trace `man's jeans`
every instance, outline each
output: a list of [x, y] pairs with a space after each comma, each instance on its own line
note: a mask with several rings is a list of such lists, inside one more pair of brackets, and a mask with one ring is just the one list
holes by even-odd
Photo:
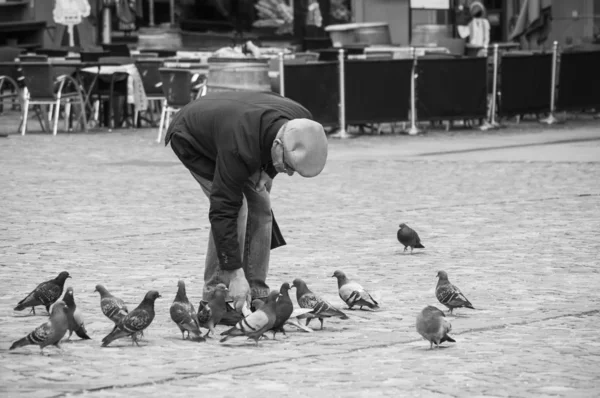
[[[271, 291], [266, 283], [269, 265], [272, 230], [272, 217], [269, 191], [270, 187], [259, 192], [254, 188], [260, 177], [260, 171], [250, 177], [246, 183], [243, 192], [244, 196], [243, 203], [238, 215], [238, 240], [240, 249], [243, 254], [243, 269], [250, 286], [252, 298], [266, 298]], [[203, 301], [209, 301], [212, 297], [215, 286], [219, 283], [229, 284], [220, 268], [211, 228], [205, 262], [204, 276]], [[199, 183], [207, 197], [209, 198], [213, 182], [191, 171], [192, 175]]]

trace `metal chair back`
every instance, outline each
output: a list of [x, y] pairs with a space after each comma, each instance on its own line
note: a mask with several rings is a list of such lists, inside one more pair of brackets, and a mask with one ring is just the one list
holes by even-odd
[[68, 50], [64, 49], [52, 48], [41, 48], [34, 51], [38, 55], [45, 55], [48, 57], [66, 57], [68, 54]]
[[167, 102], [167, 105], [173, 107], [182, 107], [188, 104], [192, 99], [192, 88], [191, 75], [189, 71], [185, 69], [171, 68], [160, 68], [159, 71], [162, 83], [162, 90]]
[[97, 60], [101, 63], [105, 63], [123, 65], [132, 64], [134, 63], [134, 59], [130, 57], [120, 56], [104, 56]]
[[110, 56], [117, 56], [130, 57], [131, 55], [129, 47], [125, 44], [102, 44], [102, 48], [106, 51], [110, 53]]
[[101, 57], [109, 56], [109, 52], [103, 51], [81, 51], [80, 54], [80, 58], [82, 62], [98, 62]]
[[176, 56], [177, 52], [176, 50], [160, 49], [141, 49], [140, 52], [141, 54], [148, 53], [157, 53], [159, 58], [163, 58], [174, 57]]
[[19, 61], [22, 62], [44, 62], [44, 63], [48, 61], [48, 57], [49, 56], [40, 54], [38, 55], [24, 54], [26, 55], [20, 55], [19, 57]]
[[162, 65], [162, 61], [157, 59], [158, 60], [136, 60], [135, 64], [140, 74], [143, 84], [144, 89], [147, 96], [163, 96], [163, 91], [160, 85], [161, 81], [161, 77], [159, 71]]
[[54, 75], [51, 64], [39, 62], [21, 62], [21, 69], [24, 79], [25, 85], [29, 92], [30, 100], [55, 100], [54, 79]]

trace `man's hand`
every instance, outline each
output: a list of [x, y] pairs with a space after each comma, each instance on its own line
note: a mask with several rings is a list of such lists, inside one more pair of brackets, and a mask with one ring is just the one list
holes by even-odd
[[257, 192], [261, 192], [265, 189], [269, 190], [271, 186], [272, 182], [271, 178], [266, 172], [262, 171], [261, 170], [259, 180], [256, 184], [255, 189]]
[[231, 271], [224, 271], [224, 275], [229, 282], [229, 295], [233, 300], [236, 311], [241, 313], [245, 303], [249, 308], [251, 297], [250, 288], [244, 272], [242, 268]]

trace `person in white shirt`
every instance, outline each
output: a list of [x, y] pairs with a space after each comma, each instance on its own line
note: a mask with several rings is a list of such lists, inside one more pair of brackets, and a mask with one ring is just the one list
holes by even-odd
[[485, 15], [485, 7], [480, 1], [475, 1], [470, 4], [470, 11], [473, 18], [468, 25], [469, 29], [469, 42], [472, 46], [485, 47], [489, 45], [490, 41], [490, 24]]

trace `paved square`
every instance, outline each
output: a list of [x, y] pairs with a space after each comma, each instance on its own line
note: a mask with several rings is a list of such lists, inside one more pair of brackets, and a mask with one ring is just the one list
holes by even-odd
[[[423, 136], [367, 136], [349, 140], [330, 140], [330, 158], [322, 175], [313, 179], [277, 176], [272, 193], [273, 210], [289, 245], [272, 251], [269, 283], [272, 289], [301, 276], [313, 291], [343, 308], [332, 273], [338, 268], [380, 297], [381, 311], [347, 311], [350, 320], [325, 320], [325, 330], [308, 333], [291, 330], [276, 341], [261, 341], [258, 348], [240, 338], [222, 346], [215, 338], [201, 344], [185, 341], [168, 314], [180, 278], [186, 281], [189, 299], [197, 306], [201, 293], [203, 264], [208, 232], [208, 203], [199, 187], [169, 149], [154, 142], [155, 129], [127, 130], [107, 133], [12, 136], [0, 139], [0, 396], [13, 397], [93, 396], [98, 397], [161, 396], [325, 396], [536, 396], [595, 397], [600, 389], [600, 343], [597, 336], [600, 317], [600, 123], [581, 120], [550, 128], [530, 124], [492, 132], [433, 132]], [[92, 340], [63, 343], [62, 351], [50, 347], [44, 357], [35, 345], [8, 352], [9, 345], [46, 320], [42, 307], [36, 317], [12, 308], [40, 282], [52, 278], [64, 269], [72, 275], [65, 286], [72, 286]], [[113, 327], [101, 312], [95, 286], [99, 282], [135, 308], [147, 290], [156, 289], [164, 296], [156, 302], [157, 315], [139, 348], [122, 339], [103, 349], [99, 342]], [[428, 303], [443, 308], [435, 298], [436, 273], [443, 268], [478, 310], [459, 309], [451, 319], [456, 343], [432, 351], [414, 330], [415, 315]], [[401, 221], [418, 230], [426, 249], [405, 255], [396, 239], [396, 230]]]

